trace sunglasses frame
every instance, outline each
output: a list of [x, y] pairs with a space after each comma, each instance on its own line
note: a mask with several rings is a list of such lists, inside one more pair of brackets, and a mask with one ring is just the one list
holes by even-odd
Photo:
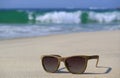
[[[99, 55], [94, 55], [90, 56], [84, 55], [78, 55], [66, 57], [62, 57], [59, 55], [43, 55], [41, 59], [42, 59], [42, 65], [45, 71], [51, 73], [55, 73], [58, 69], [60, 65], [61, 61], [62, 63], [63, 61], [65, 66], [69, 72], [75, 74], [79, 74], [84, 73], [87, 67], [88, 61], [89, 60], [93, 59], [97, 59], [96, 66], [97, 68], [99, 60]], [[80, 72], [76, 73], [71, 71], [66, 64], [67, 63], [65, 63], [68, 58], [72, 58], [73, 57], [80, 57], [85, 59], [85, 64], [83, 68]], [[43, 63], [43, 58], [45, 57], [53, 57], [57, 59], [58, 61], [58, 65], [55, 71], [51, 72], [47, 71]]]

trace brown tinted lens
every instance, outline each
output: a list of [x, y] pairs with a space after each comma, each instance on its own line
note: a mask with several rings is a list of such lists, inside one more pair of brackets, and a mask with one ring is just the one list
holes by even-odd
[[44, 69], [49, 72], [55, 72], [57, 70], [58, 66], [58, 59], [54, 57], [48, 56], [44, 57], [43, 56], [42, 62]]
[[65, 64], [70, 72], [75, 73], [83, 73], [85, 69], [85, 65], [86, 61], [85, 63], [85, 58], [79, 57], [80, 56], [77, 56], [73, 57], [66, 59]]

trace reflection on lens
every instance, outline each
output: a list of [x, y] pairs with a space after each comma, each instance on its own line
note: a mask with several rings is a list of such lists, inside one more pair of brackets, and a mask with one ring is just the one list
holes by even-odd
[[42, 61], [44, 68], [47, 72], [55, 72], [58, 67], [58, 59], [54, 57], [48, 56], [47, 56], [43, 58]]
[[86, 61], [85, 63], [85, 58], [83, 58], [79, 56], [74, 56], [76, 57], [73, 57], [66, 59], [65, 64], [70, 72], [73, 73], [77, 73], [75, 74], [79, 73], [83, 73], [85, 69], [85, 65]]

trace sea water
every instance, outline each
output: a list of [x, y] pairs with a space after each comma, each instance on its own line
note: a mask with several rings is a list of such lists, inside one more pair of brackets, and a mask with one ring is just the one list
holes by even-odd
[[112, 10], [94, 10], [86, 9], [88, 10], [74, 9], [17, 9], [7, 10], [3, 9], [5, 10], [0, 10], [0, 39], [7, 39], [14, 38], [29, 37], [42, 36], [56, 34], [60, 34], [76, 32], [89, 32], [100, 31], [104, 30], [107, 31], [116, 30], [120, 30], [120, 10], [116, 9]]

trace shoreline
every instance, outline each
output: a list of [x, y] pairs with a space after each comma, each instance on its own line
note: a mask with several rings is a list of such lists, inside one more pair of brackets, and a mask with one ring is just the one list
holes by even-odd
[[59, 35], [57, 36], [62, 35], [76, 34], [82, 34], [83, 32], [83, 34], [87, 33], [85, 34], [89, 33], [93, 33], [106, 32], [115, 32], [120, 31], [120, 30], [101, 30], [99, 31], [91, 31], [85, 32], [87, 31], [82, 32], [78, 31], [79, 32], [73, 32], [63, 33], [51, 34], [47, 35], [35, 36], [21, 37], [7, 38], [1, 38], [0, 41], [1, 43], [1, 41], [14, 40], [26, 39], [37, 38], [48, 37], [52, 36], [56, 36]]

